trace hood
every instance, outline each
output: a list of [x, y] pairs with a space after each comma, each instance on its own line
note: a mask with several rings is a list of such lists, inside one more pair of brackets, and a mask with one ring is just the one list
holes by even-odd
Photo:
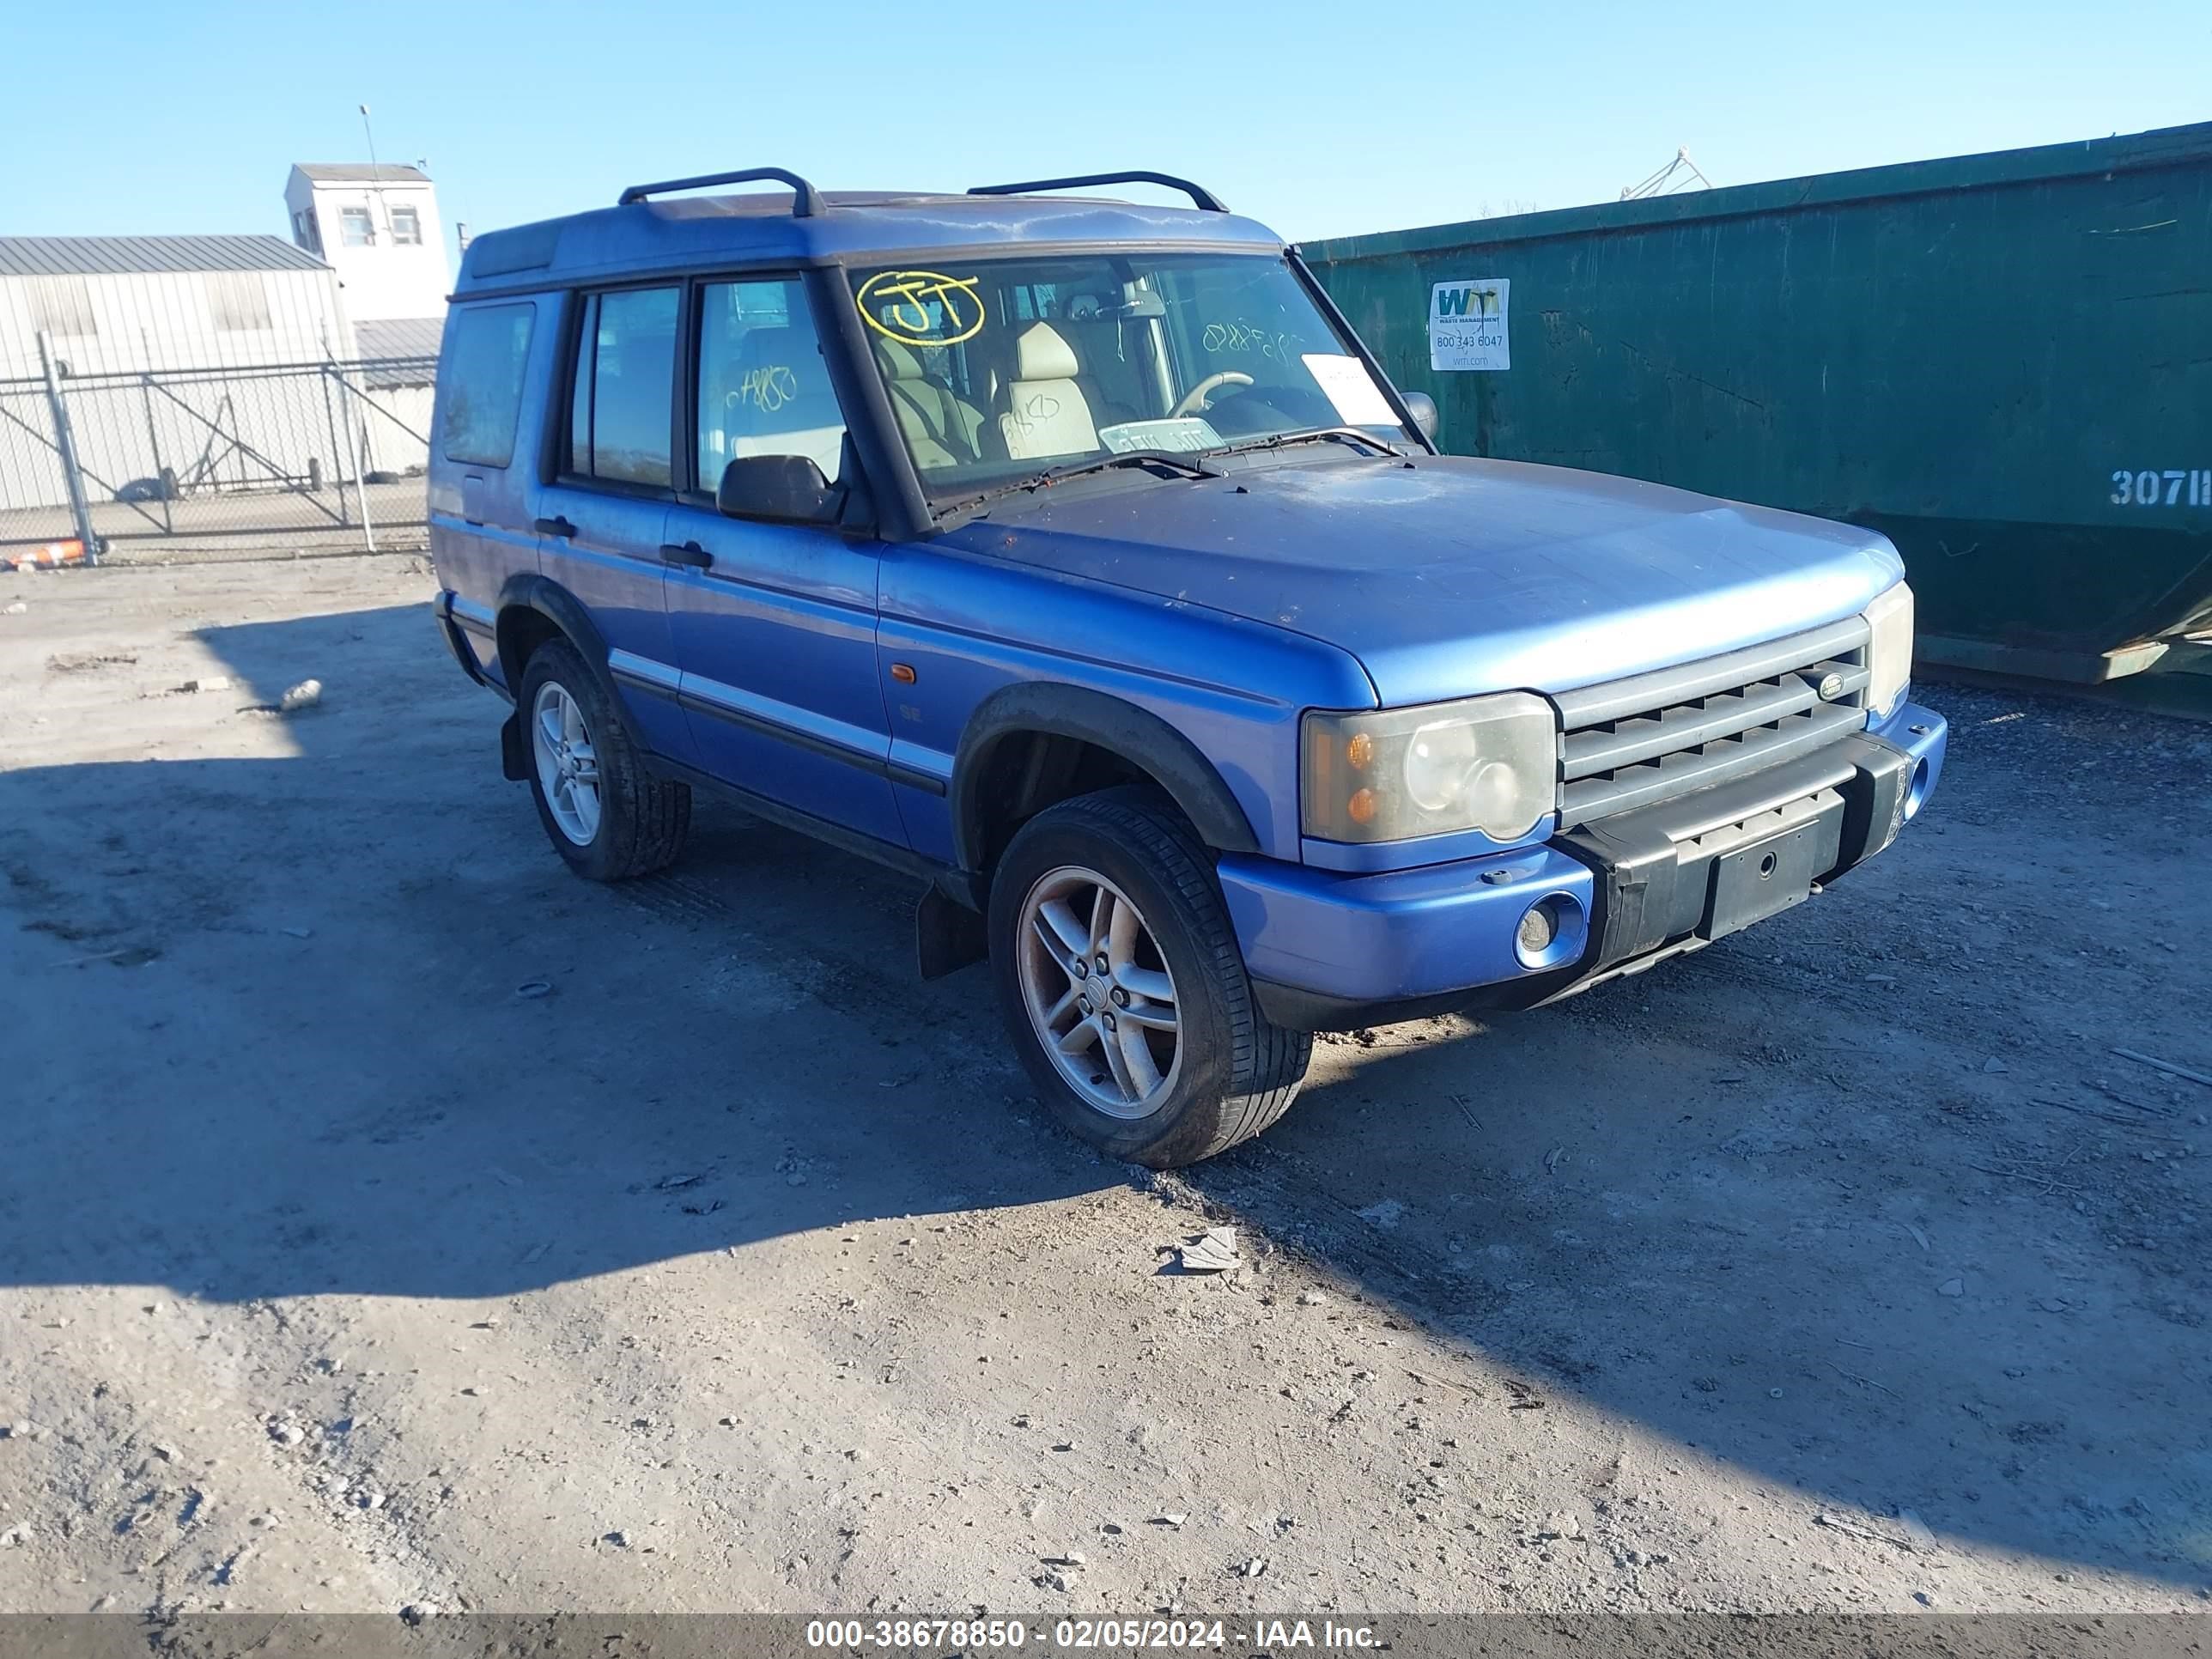
[[1871, 531], [1624, 478], [1518, 463], [1439, 457], [1404, 461], [1330, 457], [1249, 470], [1215, 480], [1128, 483], [1109, 489], [1042, 493], [947, 538], [975, 551], [1279, 626], [1335, 644], [1358, 659], [1386, 707], [1517, 687], [1557, 692], [1721, 653], [1852, 615], [1903, 573], [1891, 543]]

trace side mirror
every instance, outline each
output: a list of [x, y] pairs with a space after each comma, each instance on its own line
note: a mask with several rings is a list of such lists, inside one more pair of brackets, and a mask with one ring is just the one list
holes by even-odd
[[836, 519], [842, 493], [828, 483], [817, 464], [809, 457], [793, 455], [758, 455], [734, 459], [726, 466], [716, 491], [716, 509], [727, 517], [828, 524]]
[[1401, 398], [1423, 436], [1434, 440], [1438, 422], [1438, 410], [1434, 399], [1428, 394], [1418, 392], [1401, 392]]

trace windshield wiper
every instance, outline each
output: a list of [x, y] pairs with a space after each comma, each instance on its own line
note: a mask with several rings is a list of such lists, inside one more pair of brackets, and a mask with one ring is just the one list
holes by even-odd
[[1110, 453], [1084, 461], [1065, 463], [993, 487], [938, 509], [939, 517], [963, 512], [1008, 495], [1051, 487], [1067, 479], [1126, 468], [1163, 468], [1192, 479], [1216, 478], [1224, 475], [1187, 453], [1156, 449], [1143, 449]]
[[1358, 444], [1375, 450], [1386, 456], [1402, 457], [1401, 450], [1360, 428], [1348, 425], [1273, 434], [1265, 438], [1243, 441], [1224, 446], [1210, 447], [1201, 453], [1216, 456], [1240, 454], [1278, 449], [1290, 445], [1326, 441]]

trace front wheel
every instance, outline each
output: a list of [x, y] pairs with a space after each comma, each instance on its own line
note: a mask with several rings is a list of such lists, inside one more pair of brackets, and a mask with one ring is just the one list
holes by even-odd
[[989, 921], [993, 969], [1008, 1028], [1042, 1097], [1065, 1125], [1101, 1151], [1158, 1169], [1199, 1162], [1261, 1132], [1289, 1109], [1310, 1059], [1311, 1035], [1273, 1027], [1258, 1010], [1207, 856], [1184, 820], [1149, 790], [1119, 788], [1055, 805], [1024, 825], [1009, 847], [993, 880]]

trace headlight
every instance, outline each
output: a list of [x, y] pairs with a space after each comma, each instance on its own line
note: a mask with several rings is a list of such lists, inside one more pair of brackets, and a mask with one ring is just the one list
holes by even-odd
[[1908, 584], [1901, 580], [1875, 599], [1862, 614], [1872, 630], [1869, 652], [1869, 682], [1866, 697], [1875, 723], [1892, 714], [1910, 683], [1914, 638], [1914, 599]]
[[1396, 710], [1306, 714], [1303, 725], [1302, 820], [1306, 836], [1349, 843], [1384, 842], [1476, 829], [1499, 842], [1520, 839], [1556, 809], [1557, 723], [1552, 706], [1538, 696], [1516, 692]]

